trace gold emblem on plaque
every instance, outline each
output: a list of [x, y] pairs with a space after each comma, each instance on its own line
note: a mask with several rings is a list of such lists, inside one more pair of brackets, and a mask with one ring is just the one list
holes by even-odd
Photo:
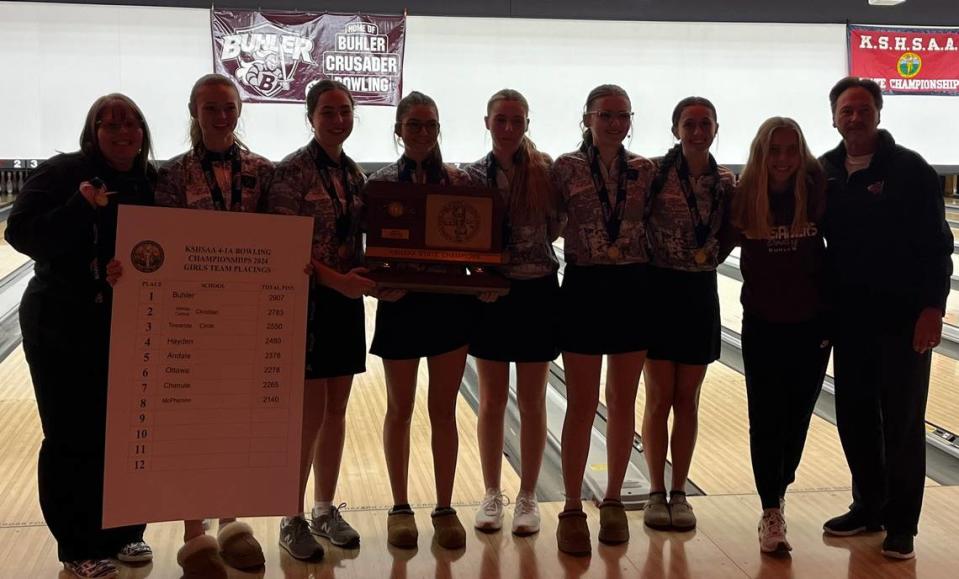
[[446, 204], [439, 210], [438, 223], [440, 234], [447, 240], [454, 243], [463, 243], [472, 239], [476, 234], [479, 228], [481, 218], [478, 210], [470, 204], [460, 201], [453, 201]]
[[398, 218], [403, 216], [405, 212], [404, 204], [398, 201], [395, 201], [388, 204], [387, 208], [387, 212], [389, 216], [394, 218]]

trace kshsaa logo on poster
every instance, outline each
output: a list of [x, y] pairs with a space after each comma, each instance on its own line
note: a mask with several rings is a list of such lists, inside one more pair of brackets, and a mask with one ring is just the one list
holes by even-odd
[[267, 98], [273, 97], [279, 92], [289, 90], [296, 76], [297, 69], [302, 65], [317, 65], [312, 54], [314, 46], [313, 40], [304, 36], [297, 35], [266, 22], [248, 28], [235, 30], [235, 33], [224, 36], [222, 40], [222, 49], [219, 57], [221, 62], [236, 61], [237, 66], [234, 72], [236, 79], [250, 91]]
[[152, 273], [158, 271], [163, 264], [165, 256], [163, 249], [157, 242], [150, 240], [145, 240], [136, 244], [131, 251], [131, 261], [135, 269], [143, 273]]

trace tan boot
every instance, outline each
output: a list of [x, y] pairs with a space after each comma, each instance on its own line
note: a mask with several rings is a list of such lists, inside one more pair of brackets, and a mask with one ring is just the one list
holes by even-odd
[[417, 547], [418, 531], [416, 526], [415, 517], [412, 511], [402, 510], [401, 511], [389, 512], [387, 521], [388, 531], [388, 543], [393, 546], [402, 549], [414, 549]]
[[672, 526], [671, 516], [667, 500], [667, 496], [665, 492], [650, 493], [647, 503], [644, 508], [644, 524], [651, 528], [659, 530], [670, 530]]
[[557, 528], [557, 541], [559, 550], [565, 553], [576, 556], [588, 556], [591, 552], [591, 541], [586, 514], [580, 509], [572, 509], [560, 512]]
[[177, 554], [177, 562], [183, 570], [183, 579], [227, 579], [228, 575], [225, 564], [219, 554], [219, 547], [216, 539], [208, 535], [201, 535], [186, 542], [179, 550]]
[[671, 491], [670, 496], [670, 502], [669, 506], [673, 529], [677, 531], [690, 531], [695, 529], [697, 521], [691, 505], [687, 502], [685, 493], [680, 491]]
[[449, 507], [444, 509], [434, 510], [431, 516], [436, 540], [439, 545], [447, 549], [459, 549], [464, 547], [466, 538], [465, 533], [465, 529], [459, 520], [455, 510]]
[[234, 521], [220, 527], [217, 537], [220, 549], [220, 555], [227, 564], [236, 569], [250, 569], [265, 565], [265, 559], [260, 545], [253, 535], [253, 530], [248, 524], [238, 521]]
[[603, 501], [600, 506], [600, 523], [599, 540], [604, 543], [609, 544], [617, 544], [627, 542], [630, 538], [627, 516], [622, 502], [614, 499], [608, 499]]

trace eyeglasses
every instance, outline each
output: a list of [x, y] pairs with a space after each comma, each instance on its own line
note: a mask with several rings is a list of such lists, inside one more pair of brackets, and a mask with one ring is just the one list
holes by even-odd
[[111, 122], [97, 121], [96, 126], [101, 129], [109, 133], [118, 133], [124, 130], [132, 132], [142, 129], [142, 124], [137, 120], [129, 119], [122, 122]]
[[588, 111], [586, 115], [594, 115], [602, 122], [608, 124], [617, 121], [628, 123], [632, 121], [634, 114], [633, 112], [622, 112], [600, 111]]
[[438, 133], [440, 126], [438, 122], [428, 122], [424, 123], [419, 121], [406, 121], [403, 125], [407, 130], [413, 133], [419, 133], [424, 130], [429, 134], [434, 134]]

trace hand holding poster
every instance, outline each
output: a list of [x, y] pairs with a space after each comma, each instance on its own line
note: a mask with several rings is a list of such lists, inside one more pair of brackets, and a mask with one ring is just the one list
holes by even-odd
[[849, 25], [847, 33], [849, 57], [849, 75], [872, 79], [878, 83], [884, 94], [959, 95], [959, 29], [935, 28], [912, 29], [871, 26]]
[[310, 258], [312, 218], [131, 206], [120, 206], [116, 251], [124, 271], [114, 290], [105, 455], [103, 525], [107, 527], [158, 521], [295, 513], [299, 504], [299, 473], [308, 281], [304, 268]]
[[265, 12], [215, 9], [211, 11], [211, 26], [215, 72], [234, 78], [243, 102], [282, 102], [303, 103], [312, 83], [324, 79], [338, 80], [350, 88], [358, 105], [396, 105], [401, 97], [404, 41], [405, 37], [405, 16], [394, 16], [293, 12]]

